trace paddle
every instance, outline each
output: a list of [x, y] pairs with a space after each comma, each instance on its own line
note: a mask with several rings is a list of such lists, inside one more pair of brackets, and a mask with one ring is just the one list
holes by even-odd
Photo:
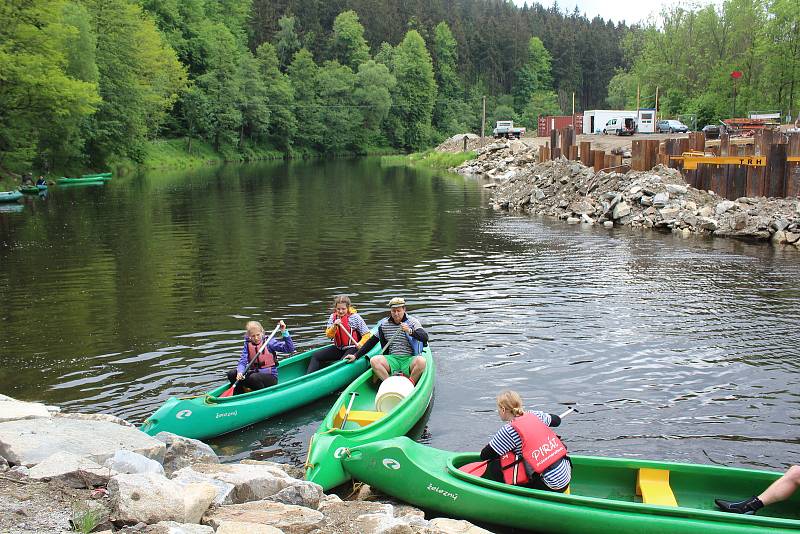
[[[484, 460], [486, 461], [472, 462], [464, 465], [458, 468], [460, 471], [465, 472], [472, 475], [478, 476], [482, 476], [486, 469], [487, 464], [491, 460]], [[559, 415], [559, 418], [563, 418], [573, 412], [579, 413], [576, 407], [572, 407]]]
[[[280, 324], [278, 324], [267, 339], [261, 346], [258, 350], [255, 356], [249, 362], [242, 374], [244, 377], [251, 366], [258, 358], [261, 354], [266, 348], [269, 342], [275, 335], [280, 328]], [[232, 396], [234, 391], [241, 379], [237, 379], [230, 388], [223, 392], [218, 398], [223, 398]]]
[[355, 346], [358, 347], [358, 343], [351, 334], [349, 330], [345, 328], [341, 322], [337, 323], [334, 323], [335, 325], [345, 332], [345, 333]]
[[340, 429], [344, 429], [346, 423], [350, 413], [354, 399], [360, 394], [354, 391], [350, 393], [351, 396], [340, 426]]

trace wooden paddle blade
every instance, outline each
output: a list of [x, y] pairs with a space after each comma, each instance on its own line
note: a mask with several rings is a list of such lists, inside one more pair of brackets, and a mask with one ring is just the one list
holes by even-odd
[[235, 386], [236, 385], [232, 385], [230, 388], [225, 391], [220, 395], [219, 394], [219, 398], [223, 398], [232, 396], [234, 392]]
[[469, 463], [459, 467], [459, 470], [475, 476], [482, 476], [486, 470], [487, 464], [486, 460], [479, 462], [475, 462]]

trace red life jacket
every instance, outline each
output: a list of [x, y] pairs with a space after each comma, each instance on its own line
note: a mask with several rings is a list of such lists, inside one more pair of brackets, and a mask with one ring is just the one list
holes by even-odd
[[331, 320], [334, 321], [338, 318], [341, 322], [341, 325], [336, 327], [334, 339], [334, 344], [340, 348], [345, 348], [353, 345], [353, 343], [345, 332], [345, 330], [349, 331], [351, 336], [357, 341], [359, 341], [361, 336], [359, 332], [355, 329], [350, 328], [349, 324], [350, 312], [341, 317], [337, 317], [335, 313], [331, 315]]
[[[264, 368], [275, 367], [276, 363], [274, 355], [265, 347], [263, 351], [259, 354], [258, 358], [250, 367], [250, 369], [257, 370]], [[248, 361], [252, 361], [258, 351], [259, 345], [254, 344], [252, 341], [248, 340], [247, 346], [248, 348]]]
[[519, 485], [528, 483], [533, 473], [540, 474], [553, 464], [567, 455], [567, 450], [556, 434], [535, 415], [530, 413], [526, 413], [513, 420], [510, 424], [518, 433], [522, 441], [522, 455], [519, 459], [514, 450], [510, 451], [501, 457], [500, 461], [503, 472], [504, 480], [507, 484]]

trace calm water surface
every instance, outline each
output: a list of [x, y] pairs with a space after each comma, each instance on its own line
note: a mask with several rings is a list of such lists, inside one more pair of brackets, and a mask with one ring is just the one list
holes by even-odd
[[[502, 388], [518, 389], [530, 406], [556, 412], [575, 402], [582, 412], [567, 419], [559, 432], [573, 452], [781, 469], [800, 460], [800, 390], [796, 382], [800, 365], [800, 253], [728, 240], [685, 240], [668, 235], [565, 225], [558, 221], [492, 212], [480, 182], [455, 176], [382, 166], [375, 160], [237, 166], [116, 179], [104, 187], [54, 188], [48, 198], [31, 200], [19, 211], [0, 210], [0, 392], [22, 399], [58, 404], [68, 410], [109, 413], [140, 422], [169, 396], [200, 392], [216, 384], [237, 359], [244, 323], [253, 317], [269, 325], [283, 317], [301, 350], [324, 343], [323, 328], [333, 294], [347, 292], [370, 323], [381, 317], [391, 296], [403, 295], [430, 333], [438, 368], [434, 409], [416, 435], [427, 444], [454, 450], [479, 450], [498, 426], [493, 397]], [[329, 396], [301, 410], [211, 441], [225, 460], [253, 457], [302, 462], [308, 440], [334, 398]]]

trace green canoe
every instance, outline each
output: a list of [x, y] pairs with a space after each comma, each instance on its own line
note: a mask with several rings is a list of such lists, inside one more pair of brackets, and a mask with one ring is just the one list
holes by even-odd
[[[311, 439], [306, 466], [306, 479], [321, 485], [325, 491], [347, 482], [351, 476], [342, 469], [341, 456], [342, 451], [365, 443], [404, 435], [409, 432], [425, 413], [432, 398], [435, 376], [435, 367], [430, 348], [426, 347], [422, 354], [426, 361], [426, 369], [412, 393], [403, 399], [390, 413], [375, 412], [375, 398], [378, 386], [372, 383], [372, 373], [371, 369], [361, 375], [341, 394]], [[350, 392], [357, 392], [352, 408], [344, 429], [340, 429], [342, 417], [351, 397]]]
[[[789, 501], [767, 507], [754, 516], [725, 513], [716, 509], [713, 498], [742, 499], [760, 493], [781, 474], [745, 469], [666, 462], [580, 456], [570, 456], [573, 463], [572, 483], [567, 494], [521, 488], [486, 480], [460, 471], [456, 468], [479, 459], [477, 454], [448, 452], [419, 444], [404, 437], [367, 444], [341, 452], [344, 467], [351, 476], [403, 501], [450, 516], [539, 532], [567, 533], [730, 534], [781, 532], [797, 532], [800, 528], [800, 492]], [[637, 476], [643, 468], [644, 477], [657, 482], [643, 482], [646, 497], [651, 502], [671, 491], [677, 505], [643, 503], [637, 492]]]
[[90, 183], [92, 184], [101, 183], [112, 179], [108, 176], [87, 176], [89, 177], [74, 178], [62, 177], [57, 179], [56, 182], [61, 185], [72, 184], [86, 184]]
[[[226, 383], [203, 395], [181, 398], [171, 397], [142, 424], [141, 430], [151, 435], [164, 431], [195, 439], [206, 439], [233, 431], [307, 404], [326, 395], [330, 395], [344, 387], [367, 369], [368, 363], [364, 357], [352, 363], [341, 360], [310, 374], [305, 373], [313, 352], [323, 349], [318, 348], [279, 361], [279, 381], [277, 385], [264, 389], [223, 398], [218, 397], [231, 386]], [[370, 352], [378, 352], [377, 348]]]
[[38, 194], [40, 190], [38, 186], [34, 185], [30, 185], [28, 186], [21, 186], [19, 187], [19, 191], [24, 194]]
[[17, 191], [8, 191], [6, 192], [0, 192], [0, 202], [15, 202], [23, 196], [21, 192]]

